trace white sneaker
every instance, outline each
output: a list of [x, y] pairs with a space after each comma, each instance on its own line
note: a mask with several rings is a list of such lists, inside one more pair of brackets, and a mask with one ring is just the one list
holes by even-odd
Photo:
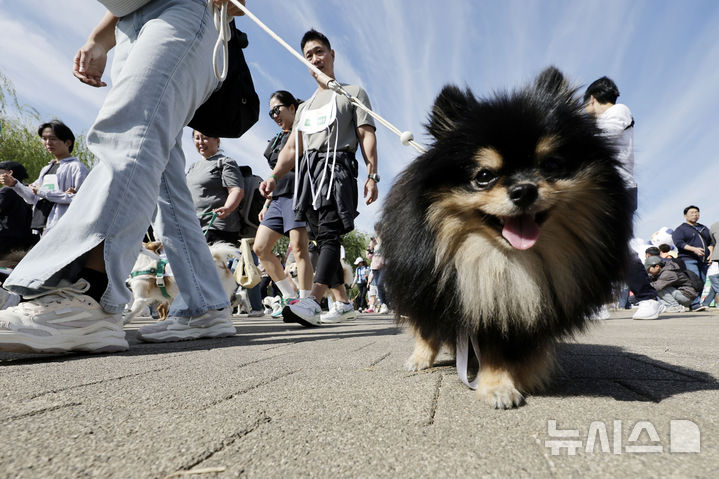
[[138, 331], [138, 338], [147, 342], [169, 342], [189, 340], [204, 338], [215, 338], [232, 336], [237, 333], [231, 319], [231, 307], [220, 310], [212, 310], [196, 317], [184, 317], [170, 316], [164, 321], [142, 326]]
[[74, 284], [61, 286], [43, 293], [24, 297], [27, 300], [0, 312], [0, 351], [54, 353], [77, 351], [97, 353], [126, 351], [129, 347], [122, 324], [122, 315], [106, 313], [94, 299], [84, 294], [89, 288], [89, 283], [82, 279]]
[[603, 305], [595, 314], [590, 317], [591, 320], [605, 320], [610, 318], [610, 314], [609, 310], [606, 305]]
[[0, 288], [0, 311], [17, 305], [20, 303], [21, 297], [15, 293], [9, 291], [3, 288]]
[[690, 309], [684, 306], [680, 305], [676, 305], [672, 306], [666, 307], [665, 312], [672, 313], [677, 313], [688, 312]]
[[659, 315], [666, 310], [666, 307], [660, 302], [656, 300], [644, 300], [639, 302], [637, 310], [633, 316], [633, 320], [649, 320], [658, 319]]
[[319, 326], [320, 324], [320, 316], [321, 310], [320, 306], [314, 298], [310, 296], [302, 299], [292, 304], [285, 306], [282, 312], [284, 322], [296, 322], [306, 327]]
[[343, 303], [339, 301], [334, 301], [329, 312], [322, 314], [320, 320], [321, 323], [338, 323], [355, 320], [356, 318], [356, 313], [351, 303]]
[[379, 310], [379, 314], [387, 314], [389, 311], [389, 309], [385, 303], [382, 303], [382, 304]]

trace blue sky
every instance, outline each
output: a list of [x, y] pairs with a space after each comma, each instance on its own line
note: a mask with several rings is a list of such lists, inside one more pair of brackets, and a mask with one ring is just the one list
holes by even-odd
[[[621, 93], [619, 101], [628, 105], [635, 116], [636, 175], [641, 197], [635, 235], [646, 239], [662, 226], [675, 227], [683, 221], [682, 208], [695, 203], [703, 210], [700, 222], [708, 225], [719, 220], [719, 206], [714, 189], [719, 177], [717, 150], [719, 99], [719, 0], [495, 1], [448, 0], [441, 2], [422, 0], [307, 1], [248, 0], [248, 8], [296, 49], [303, 32], [314, 27], [328, 35], [336, 52], [335, 70], [339, 81], [360, 84], [367, 90], [375, 110], [403, 130], [412, 130], [420, 144], [428, 141], [422, 125], [437, 93], [446, 82], [469, 87], [479, 96], [525, 84], [547, 65], [556, 65], [576, 85], [582, 88], [603, 74], [615, 79]], [[13, 82], [21, 101], [36, 108], [44, 118], [59, 117], [77, 132], [87, 132], [107, 91], [82, 85], [71, 74], [72, 58], [104, 11], [100, 4], [91, 0], [36, 1], [0, 0], [0, 70]], [[263, 177], [270, 172], [261, 153], [277, 128], [266, 114], [269, 94], [278, 89], [287, 89], [306, 100], [316, 87], [306, 68], [245, 17], [238, 24], [250, 37], [247, 57], [262, 104], [260, 120], [241, 140], [223, 140], [224, 150], [241, 164], [248, 164]], [[417, 154], [388, 131], [378, 127], [380, 204], [361, 208], [357, 228], [369, 233], [392, 180]], [[198, 158], [187, 131], [185, 147], [188, 163]]]

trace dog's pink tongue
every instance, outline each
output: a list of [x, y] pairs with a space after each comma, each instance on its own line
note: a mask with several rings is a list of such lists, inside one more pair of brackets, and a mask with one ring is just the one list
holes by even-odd
[[525, 250], [531, 248], [536, 242], [540, 233], [540, 229], [532, 215], [525, 214], [518, 216], [504, 218], [504, 226], [502, 231], [502, 235], [515, 249]]

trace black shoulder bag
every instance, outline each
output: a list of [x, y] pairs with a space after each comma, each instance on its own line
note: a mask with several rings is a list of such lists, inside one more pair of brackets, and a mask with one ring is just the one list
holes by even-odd
[[233, 19], [230, 23], [231, 36], [228, 42], [228, 64], [227, 77], [220, 87], [196, 111], [188, 126], [208, 136], [228, 138], [238, 138], [257, 122], [259, 115], [259, 99], [254, 87], [251, 74], [242, 51], [248, 44], [247, 35], [238, 30]]

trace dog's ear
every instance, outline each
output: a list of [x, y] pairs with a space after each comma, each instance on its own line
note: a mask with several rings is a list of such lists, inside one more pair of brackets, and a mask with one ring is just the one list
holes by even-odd
[[464, 92], [454, 85], [446, 85], [436, 99], [429, 117], [429, 121], [426, 125], [428, 132], [438, 140], [456, 129], [457, 124], [461, 119], [465, 118], [471, 102], [476, 102], [471, 90], [468, 89]]
[[156, 241], [152, 242], [144, 243], [144, 244], [147, 249], [156, 253], [160, 252], [159, 251], [162, 247], [162, 243], [159, 241]]
[[550, 66], [539, 74], [534, 83], [534, 89], [565, 101], [571, 102], [575, 91], [570, 85], [561, 72], [555, 66]]

